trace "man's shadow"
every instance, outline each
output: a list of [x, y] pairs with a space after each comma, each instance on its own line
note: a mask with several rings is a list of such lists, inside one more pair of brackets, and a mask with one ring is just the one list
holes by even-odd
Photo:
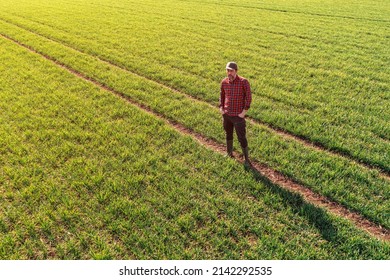
[[265, 185], [272, 193], [276, 194], [282, 198], [284, 205], [288, 206], [297, 214], [304, 217], [306, 219], [319, 230], [323, 238], [331, 242], [339, 242], [346, 238], [340, 234], [338, 228], [334, 224], [334, 223], [328, 213], [323, 209], [305, 201], [300, 194], [287, 190], [280, 186], [275, 184], [266, 177], [261, 174], [254, 166], [250, 166], [244, 165], [245, 170], [251, 173], [255, 180]]

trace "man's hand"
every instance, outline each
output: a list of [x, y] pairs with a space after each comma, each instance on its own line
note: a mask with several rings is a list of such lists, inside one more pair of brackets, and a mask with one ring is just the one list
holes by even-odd
[[220, 112], [222, 115], [226, 113], [224, 109], [222, 107], [218, 108], [220, 109]]
[[243, 110], [238, 116], [238, 117], [243, 118], [245, 118], [245, 116], [247, 112], [247, 110]]

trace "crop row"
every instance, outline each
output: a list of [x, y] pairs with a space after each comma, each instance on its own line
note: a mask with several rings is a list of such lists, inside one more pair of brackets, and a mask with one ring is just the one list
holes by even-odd
[[[252, 81], [255, 94], [253, 108], [250, 112], [251, 116], [269, 124], [286, 130], [326, 147], [346, 154], [360, 161], [377, 166], [388, 172], [389, 165], [387, 150], [389, 134], [388, 115], [385, 108], [387, 84], [379, 81], [369, 81], [375, 73], [382, 73], [382, 81], [387, 81], [386, 71], [379, 71], [381, 56], [368, 66], [374, 70], [361, 71], [363, 64], [352, 73], [346, 76], [344, 71], [331, 71], [332, 67], [338, 68], [336, 59], [330, 59], [330, 53], [334, 53], [334, 49], [326, 49], [319, 38], [319, 47], [309, 47], [312, 67], [308, 67], [309, 59], [298, 62], [304, 55], [301, 50], [305, 50], [305, 40], [267, 34], [267, 40], [262, 40], [263, 44], [268, 43], [268, 48], [258, 49], [259, 35], [245, 31], [256, 42], [244, 44], [244, 51], [240, 59], [246, 67], [243, 71]], [[224, 66], [220, 63], [233, 55], [233, 50], [226, 50], [224, 38], [210, 33], [206, 36], [207, 24], [198, 25], [190, 33], [190, 23], [184, 20], [178, 20], [171, 24], [161, 16], [154, 15], [152, 23], [131, 12], [132, 19], [125, 24], [125, 19], [130, 17], [127, 13], [118, 18], [117, 13], [107, 14], [103, 22], [95, 19], [95, 14], [73, 23], [74, 18], [57, 22], [47, 16], [45, 25], [35, 23], [25, 19], [6, 16], [14, 22], [86, 52], [114, 62], [140, 74], [165, 83], [215, 105], [217, 99], [219, 78], [215, 75]], [[360, 61], [365, 64], [366, 57], [355, 48], [351, 49], [357, 53], [353, 63]], [[340, 61], [349, 52], [343, 51], [347, 44], [337, 53]], [[215, 24], [216, 34], [224, 34]], [[242, 44], [243, 37], [237, 36], [238, 44]], [[345, 69], [350, 68], [352, 62], [345, 63]], [[178, 39], [182, 38], [180, 48], [177, 48]], [[85, 7], [79, 11], [85, 14]], [[95, 26], [99, 26], [99, 32], [96, 32]], [[277, 43], [283, 38], [284, 44]], [[169, 26], [179, 26], [173, 30]], [[329, 62], [329, 67], [321, 68]], [[202, 37], [211, 39], [201, 41]], [[298, 45], [302, 48], [290, 48]], [[360, 74], [354, 78], [355, 72]], [[164, 30], [171, 30], [168, 34]], [[321, 56], [321, 51], [326, 50]]]
[[[389, 218], [386, 212], [389, 207], [389, 180], [380, 177], [378, 172], [360, 167], [346, 159], [336, 156], [332, 156], [303, 145], [294, 141], [287, 140], [272, 131], [257, 124], [248, 124], [248, 137], [252, 156], [260, 162], [264, 163], [312, 189], [362, 214], [371, 220], [389, 228]], [[188, 99], [185, 95], [178, 92], [172, 91], [144, 78], [137, 76], [126, 70], [102, 61], [95, 57], [75, 50], [1, 21], [1, 26], [6, 35], [32, 47], [41, 53], [49, 56], [61, 63], [70, 67], [99, 82], [125, 94], [164, 116], [223, 144], [224, 136], [221, 126], [220, 116], [216, 108], [211, 108], [208, 103]]]
[[[193, 68], [185, 70], [190, 71], [195, 71], [189, 73], [196, 74], [200, 74], [204, 78], [214, 77], [211, 71], [215, 72], [219, 65], [212, 61], [206, 64], [204, 62], [203, 67], [207, 69], [211, 65], [213, 65], [210, 70], [203, 74], [198, 72], [200, 67], [194, 64], [197, 56], [189, 57], [181, 57], [181, 53], [188, 53], [188, 51], [176, 48], [172, 41], [163, 41], [166, 40], [177, 40], [178, 37], [183, 37], [187, 34], [186, 39], [193, 38], [189, 43], [193, 45], [194, 41], [198, 41], [197, 47], [200, 49], [204, 49], [211, 46], [207, 44], [207, 40], [202, 40], [206, 42], [200, 42], [202, 38], [206, 38], [213, 39], [205, 33], [198, 34], [200, 30], [204, 30], [205, 26], [196, 26], [191, 30], [190, 24], [186, 23], [186, 28], [182, 27], [184, 20], [175, 24], [175, 30], [171, 32], [169, 38], [166, 38], [160, 34], [160, 38], [155, 35], [159, 36], [153, 29], [159, 26], [164, 29], [168, 27], [166, 22], [161, 22], [158, 18], [152, 17], [153, 21], [157, 21], [152, 26], [152, 24], [137, 26], [142, 16], [135, 16], [132, 14], [124, 16], [132, 17], [132, 21], [128, 23], [132, 26], [123, 26], [123, 18], [115, 19], [118, 21], [108, 21], [100, 22], [100, 24], [103, 24], [99, 31], [100, 36], [109, 39], [105, 43], [118, 45], [121, 41], [129, 44], [130, 49], [128, 49], [132, 54], [141, 57], [148, 56], [154, 59], [164, 59], [160, 61], [169, 64], [173, 62], [168, 60], [175, 57], [168, 55], [161, 56], [159, 52], [150, 52], [155, 48], [157, 51], [159, 45], [165, 48], [167, 54], [171, 48], [174, 47], [176, 53], [183, 62], [187, 62]], [[298, 49], [286, 48], [286, 46], [281, 45], [279, 46], [273, 43], [271, 45], [272, 38], [267, 37], [265, 40], [263, 37], [259, 43], [257, 40], [255, 31], [253, 34], [246, 32], [246, 35], [250, 36], [255, 43], [252, 48], [248, 48], [249, 44], [244, 45], [241, 37], [236, 38], [238, 42], [232, 42], [231, 45], [234, 48], [241, 45], [240, 49], [246, 52], [256, 52], [261, 51], [257, 47], [261, 41], [262, 44], [269, 43], [265, 47], [269, 48], [272, 47], [272, 52], [264, 53], [262, 55], [268, 58], [273, 58], [275, 61], [280, 59], [282, 63], [286, 63], [285, 59], [288, 57], [294, 63], [298, 62], [303, 57], [307, 56], [307, 52], [321, 52], [321, 49], [307, 49], [302, 45], [303, 41], [291, 41], [292, 44], [300, 44], [302, 48]], [[61, 24], [55, 23], [54, 18], [46, 17], [46, 21], [37, 18], [37, 22], [44, 23], [57, 31], [64, 32], [73, 37], [82, 37], [89, 40], [96, 39], [96, 30], [93, 29], [98, 22], [91, 22], [92, 28], [87, 26], [83, 26], [84, 33], [77, 32], [77, 30], [71, 28], [73, 19], [70, 20], [64, 19]], [[149, 38], [149, 48], [137, 48], [137, 45], [143, 46], [145, 43], [136, 38], [140, 35]], [[284, 47], [283, 52], [288, 51], [287, 53], [282, 56], [274, 57], [272, 53], [279, 53], [274, 49], [281, 46]], [[216, 40], [211, 40], [216, 44], [215, 49], [216, 50], [210, 49], [210, 51], [217, 52], [223, 52], [224, 45], [221, 47]], [[368, 61], [362, 60], [368, 58], [360, 55], [357, 60], [366, 66]], [[78, 22], [75, 25], [85, 25], [84, 21]], [[379, 58], [373, 65], [376, 65], [382, 60]], [[302, 60], [299, 64], [306, 67], [311, 65], [302, 64]], [[129, 36], [128, 31], [137, 33]], [[353, 53], [353, 49], [348, 51], [349, 56]], [[323, 70], [332, 70], [335, 65], [330, 65], [333, 67]], [[274, 40], [280, 40], [281, 36], [277, 36]], [[222, 30], [217, 29], [216, 33], [220, 34]], [[57, 37], [63, 37], [65, 34], [58, 34]], [[110, 35], [115, 34], [115, 38], [110, 37]], [[198, 32], [194, 38], [194, 31]], [[121, 25], [123, 29], [117, 30]], [[183, 45], [188, 45], [184, 40]], [[361, 52], [361, 46], [357, 49]], [[110, 16], [117, 16], [115, 13]], [[216, 24], [213, 27], [219, 28]], [[311, 43], [313, 38], [309, 38]], [[114, 40], [116, 42], [110, 42], [110, 40]], [[374, 54], [379, 51], [374, 50]], [[297, 50], [301, 54], [297, 55]], [[138, 35], [138, 31], [142, 31]], [[371, 57], [371, 59], [375, 59], [375, 57]], [[366, 74], [363, 78], [367, 78]], [[312, 100], [315, 96], [311, 96]], [[292, 54], [291, 50], [295, 51]], [[361, 69], [358, 70], [359, 74]], [[368, 49], [372, 50], [372, 47]], [[343, 55], [342, 53], [337, 55]], [[376, 73], [380, 75], [382, 73]], [[197, 50], [192, 51], [197, 52]], [[289, 64], [284, 65], [288, 66]]]
[[[359, 69], [353, 75], [365, 74], [363, 78], [367, 77], [365, 71], [361, 72], [366, 66], [368, 61], [375, 61], [374, 66], [383, 61], [376, 55], [385, 52], [387, 44], [383, 38], [386, 34], [385, 27], [373, 29], [373, 25], [347, 25], [336, 33], [334, 32], [337, 22], [318, 22], [311, 19], [287, 16], [283, 17], [271, 16], [267, 14], [261, 15], [257, 22], [253, 20], [257, 14], [240, 19], [240, 25], [228, 22], [222, 25], [215, 16], [210, 19], [211, 14], [207, 14], [208, 21], [203, 20], [201, 15], [189, 17], [191, 13], [179, 15], [186, 10], [168, 14], [169, 6], [164, 10], [153, 10], [143, 2], [136, 6], [136, 10], [122, 9], [116, 12], [112, 6], [105, 9], [103, 5], [89, 3], [79, 7], [74, 13], [72, 18], [67, 17], [68, 10], [73, 6], [62, 6], [45, 7], [44, 18], [37, 17], [35, 8], [23, 13], [31, 19], [59, 28], [63, 31], [71, 31], [73, 35], [81, 35], [87, 38], [95, 38], [100, 35], [112, 39], [127, 38], [123, 42], [130, 43], [129, 47], [135, 52], [148, 52], [148, 48], [136, 48], [139, 42], [139, 35], [150, 39], [148, 43], [152, 45], [163, 43], [164, 47], [169, 47], [169, 40], [166, 45], [162, 39], [176, 39], [181, 36], [182, 49], [197, 40], [196, 47], [202, 47], [202, 43], [212, 40], [216, 43], [215, 48], [208, 50], [221, 52], [225, 46], [218, 44], [214, 39], [222, 39], [230, 29], [234, 32], [241, 30], [245, 32], [245, 36], [235, 36], [234, 42], [229, 42], [229, 46], [256, 51], [257, 46], [266, 46], [285, 52], [290, 60], [296, 58], [293, 62], [304, 60], [311, 51], [310, 58], [315, 52], [328, 55], [330, 59], [336, 52], [340, 59], [336, 65], [332, 59], [321, 63], [333, 62], [327, 70], [334, 70], [341, 66], [340, 62], [357, 54], [354, 64], [361, 64]], [[286, 29], [286, 25], [294, 19], [300, 23], [297, 30]], [[271, 26], [258, 26], [267, 17], [271, 18]], [[290, 38], [282, 44], [277, 44], [272, 40], [281, 40], [284, 36]], [[384, 73], [376, 72], [371, 78], [375, 79]], [[281, 22], [280, 30], [274, 25], [275, 21]], [[215, 61], [211, 61], [203, 66], [207, 69]], [[73, 25], [83, 26], [82, 30], [72, 28]], [[351, 65], [345, 65], [344, 71], [351, 70]], [[204, 40], [194, 39], [193, 35], [199, 35]], [[14, 13], [20, 16], [20, 11], [16, 12], [8, 11], [8, 13]], [[99, 25], [99, 34], [96, 33], [96, 25]], [[298, 43], [301, 48], [291, 48]], [[100, 13], [105, 13], [106, 17], [99, 17]], [[60, 21], [54, 21], [59, 17], [64, 19]], [[210, 26], [216, 32], [210, 33]], [[155, 56], [159, 53], [146, 53]], [[303, 22], [309, 20], [311, 25]], [[100, 9], [90, 10], [97, 7], [99, 5]], [[244, 20], [252, 21], [251, 25]], [[385, 65], [381, 67], [374, 70], [381, 70]], [[129, 32], [133, 32], [132, 36], [128, 36]], [[345, 30], [348, 26], [352, 30]], [[187, 36], [182, 38], [184, 32]], [[263, 34], [267, 31], [271, 34]], [[245, 39], [251, 37], [251, 41]], [[325, 41], [334, 39], [328, 43]], [[177, 47], [175, 51], [181, 51]], [[327, 28], [322, 27], [326, 24]]]
[[[252, 176], [237, 163], [201, 146], [191, 138], [182, 135], [154, 117], [70, 73], [44, 58], [0, 36], [0, 70], [3, 74], [0, 78], [0, 160], [2, 167], [0, 174], [1, 209], [0, 214], [0, 259], [7, 259], [188, 259], [289, 259], [296, 258], [311, 259], [382, 259], [388, 256], [390, 248], [387, 243], [377, 241], [356, 230], [348, 223], [301, 201], [298, 197], [283, 192], [278, 187]], [[134, 93], [144, 91], [134, 83], [127, 90]]]
[[[357, 1], [322, 1], [320, 6], [317, 0], [312, 0], [298, 1], [292, 0], [279, 3], [271, 0], [261, 1], [260, 3], [249, 0], [239, 1], [241, 0], [234, 0], [232, 1], [228, 1], [229, 7], [240, 7], [254, 9], [261, 9], [286, 13], [286, 12], [307, 14], [312, 15], [326, 17], [332, 17], [364, 21], [379, 21], [388, 22], [388, 18], [383, 11], [388, 11], [390, 7], [388, 2], [385, 0], [375, 1], [369, 0]], [[211, 0], [207, 0], [206, 3], [216, 4], [214, 5], [227, 4], [222, 1]], [[197, 0], [192, 2], [197, 3]]]

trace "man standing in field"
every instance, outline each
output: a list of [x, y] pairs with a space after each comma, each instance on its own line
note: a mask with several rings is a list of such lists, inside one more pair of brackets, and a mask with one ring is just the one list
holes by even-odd
[[246, 125], [245, 116], [251, 104], [251, 94], [250, 85], [247, 79], [244, 78], [237, 75], [238, 67], [235, 62], [227, 62], [226, 69], [227, 77], [222, 80], [220, 92], [220, 106], [219, 104], [220, 111], [223, 116], [223, 124], [226, 134], [227, 152], [228, 156], [233, 157], [233, 130], [235, 130], [245, 158], [245, 165], [251, 165], [248, 156], [248, 144], [246, 136]]

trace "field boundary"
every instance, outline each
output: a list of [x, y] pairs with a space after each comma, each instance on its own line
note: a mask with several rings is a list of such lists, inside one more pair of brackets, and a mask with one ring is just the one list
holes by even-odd
[[[247, 119], [251, 124], [258, 125], [271, 131], [285, 139], [296, 141], [305, 146], [332, 156], [336, 156], [347, 160], [363, 168], [377, 171], [380, 177], [390, 181], [390, 173], [387, 172], [379, 167], [373, 166], [346, 153], [332, 149], [326, 147], [320, 143], [311, 141], [305, 137], [299, 136], [284, 129], [262, 121], [249, 116], [247, 116]], [[156, 85], [166, 89], [180, 94], [191, 100], [195, 100], [207, 105], [212, 108], [217, 109], [219, 108], [202, 99], [193, 96], [182, 91], [148, 77], [128, 69], [126, 67], [118, 65], [111, 61], [100, 57], [96, 55], [93, 55], [78, 49], [64, 42], [40, 34], [19, 24], [0, 18], [1, 20], [31, 33], [37, 36], [44, 38], [48, 40], [62, 45], [81, 54], [89, 56], [109, 65], [126, 72], [153, 83]]]
[[[315, 206], [323, 208], [340, 217], [347, 219], [357, 227], [369, 233], [373, 236], [381, 240], [390, 241], [390, 230], [377, 225], [357, 213], [353, 212], [341, 205], [295, 182], [276, 171], [263, 164], [261, 164], [256, 161], [252, 161], [252, 170], [262, 176], [267, 178], [270, 182], [290, 192], [297, 193], [307, 202]], [[123, 93], [107, 86], [92, 78], [88, 77], [76, 70], [55, 60], [55, 59], [47, 55], [41, 53], [33, 48], [18, 41], [6, 35], [0, 33], [0, 37], [6, 40], [10, 41], [27, 50], [42, 57], [72, 74], [94, 85], [119, 97], [126, 102], [159, 119], [169, 126], [183, 135], [188, 136], [195, 140], [202, 145], [220, 154], [225, 154], [225, 146], [198, 133], [178, 123], [168, 119], [162, 114], [155, 112], [147, 106], [139, 103]], [[235, 152], [235, 157], [238, 162], [243, 163], [242, 155]]]

